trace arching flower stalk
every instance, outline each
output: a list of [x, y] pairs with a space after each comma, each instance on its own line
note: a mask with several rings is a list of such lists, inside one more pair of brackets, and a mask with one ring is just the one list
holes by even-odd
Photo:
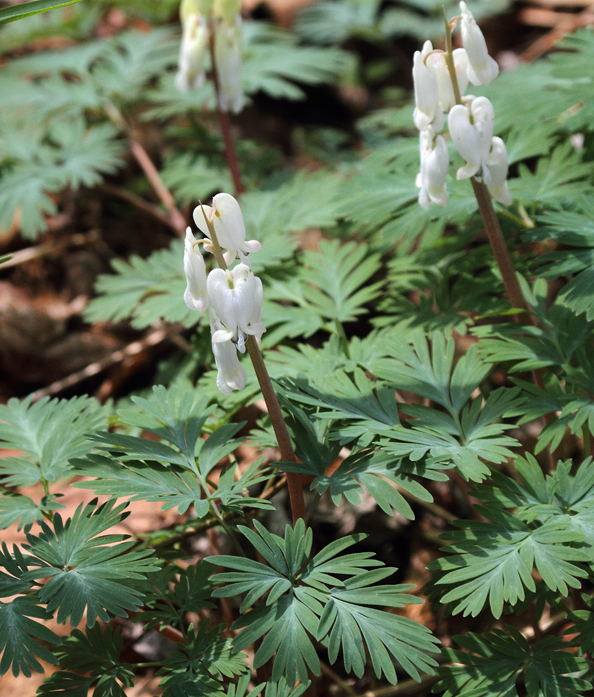
[[[187, 283], [184, 299], [190, 309], [205, 312], [208, 308], [213, 353], [217, 370], [216, 385], [225, 396], [244, 388], [247, 382], [247, 374], [239, 359], [238, 353], [248, 352], [253, 364], [275, 433], [283, 461], [295, 462], [296, 458], [282, 413], [259, 347], [260, 338], [266, 330], [262, 322], [263, 289], [261, 280], [252, 273], [248, 254], [259, 251], [262, 245], [256, 240], [246, 240], [245, 224], [238, 202], [230, 194], [222, 193], [214, 197], [212, 206], [198, 206], [194, 211], [194, 221], [206, 238], [197, 241], [189, 227], [186, 234], [184, 254], [184, 267]], [[287, 472], [287, 481], [294, 523], [305, 516], [305, 504], [299, 475]], [[201, 244], [206, 251], [213, 254], [219, 266], [206, 274], [206, 266], [199, 248]], [[240, 262], [232, 268], [228, 268], [238, 257]]]
[[[465, 163], [457, 171], [457, 179], [470, 179], [475, 193], [486, 231], [513, 307], [524, 310], [528, 307], [520, 287], [492, 202], [492, 197], [501, 204], [509, 206], [513, 201], [507, 185], [508, 159], [506, 148], [502, 139], [494, 136], [495, 116], [493, 106], [487, 97], [464, 96], [469, 83], [488, 85], [498, 74], [499, 68], [495, 60], [489, 55], [484, 37], [467, 5], [462, 1], [460, 5], [461, 15], [449, 21], [444, 16], [446, 29], [446, 51], [434, 49], [430, 41], [425, 42], [422, 51], [415, 52], [413, 62], [413, 77], [415, 97], [414, 123], [420, 132], [420, 169], [416, 183], [420, 189], [419, 204], [428, 209], [432, 203], [447, 207], [446, 181], [449, 164], [449, 155], [446, 140], [450, 139]], [[459, 19], [463, 48], [452, 49], [452, 33]], [[444, 129], [444, 114], [447, 115], [447, 129]]]

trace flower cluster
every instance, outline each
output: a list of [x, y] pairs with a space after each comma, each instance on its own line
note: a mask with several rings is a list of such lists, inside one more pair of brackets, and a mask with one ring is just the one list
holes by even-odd
[[[266, 330], [261, 322], [263, 295], [261, 280], [252, 273], [247, 253], [260, 250], [261, 246], [257, 240], [245, 240], [246, 232], [239, 204], [233, 196], [221, 192], [213, 198], [213, 206], [198, 206], [194, 211], [194, 222], [207, 239], [197, 241], [188, 226], [186, 233], [184, 255], [184, 267], [187, 283], [184, 299], [189, 308], [203, 313], [209, 310], [213, 352], [217, 369], [217, 386], [223, 394], [230, 394], [233, 389], [242, 390], [246, 383], [246, 373], [238, 358], [237, 351], [244, 353], [247, 336], [254, 336], [258, 342]], [[201, 243], [207, 251], [213, 252], [213, 232], [219, 246], [226, 250], [224, 257], [226, 264], [230, 264], [239, 256], [240, 263], [230, 270], [215, 267], [207, 276], [204, 259], [199, 249]]]
[[219, 106], [224, 111], [240, 112], [245, 104], [245, 100], [241, 85], [241, 25], [240, 0], [182, 0], [180, 11], [183, 31], [176, 85], [181, 92], [200, 87], [205, 80], [205, 63], [212, 30], [214, 45], [214, 56], [219, 85]]
[[[473, 177], [485, 183], [494, 199], [506, 205], [511, 205], [511, 196], [507, 187], [508, 159], [505, 145], [501, 138], [493, 137], [494, 113], [490, 100], [485, 97], [463, 96], [470, 82], [474, 85], [489, 84], [499, 73], [498, 65], [488, 52], [483, 34], [465, 3], [460, 1], [462, 48], [454, 49], [451, 56], [433, 48], [431, 41], [425, 42], [422, 51], [414, 52], [413, 73], [415, 100], [414, 122], [420, 133], [420, 169], [416, 184], [420, 188], [419, 204], [428, 209], [431, 202], [445, 207], [447, 203], [446, 180], [449, 164], [449, 152], [446, 144], [445, 113], [448, 117], [449, 135], [466, 164], [457, 171], [458, 180]], [[457, 103], [453, 82], [457, 83], [462, 103]], [[455, 73], [453, 77], [448, 66], [449, 57]]]

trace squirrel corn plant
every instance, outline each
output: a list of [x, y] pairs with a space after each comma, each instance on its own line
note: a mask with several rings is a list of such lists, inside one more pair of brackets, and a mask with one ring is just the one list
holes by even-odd
[[[329, 170], [299, 175], [279, 186], [234, 197], [223, 192], [194, 210], [194, 224], [172, 248], [126, 266], [117, 290], [150, 321], [191, 316], [186, 326], [197, 326], [195, 361], [198, 384], [179, 378], [111, 408], [89, 398], [11, 400], [0, 408], [0, 441], [8, 456], [0, 460], [0, 529], [19, 528], [23, 542], [0, 545], [0, 673], [29, 676], [53, 665], [37, 694], [123, 697], [140, 671], [153, 671], [164, 697], [299, 697], [322, 672], [346, 692], [384, 694], [409, 676], [403, 692], [427, 695], [429, 682], [446, 697], [586, 696], [592, 689], [594, 542], [594, 389], [592, 271], [594, 190], [590, 184], [591, 154], [556, 145], [550, 157], [508, 184], [508, 158], [515, 136], [495, 137], [495, 98], [467, 95], [469, 85], [532, 84], [523, 74], [500, 77], [473, 16], [462, 2], [461, 16], [447, 23], [445, 52], [428, 43], [414, 56], [415, 128], [419, 132], [421, 161], [416, 205], [416, 140], [406, 138], [377, 149], [351, 180]], [[538, 261], [520, 257], [523, 272], [572, 280], [553, 298], [543, 277], [520, 286], [505, 247], [494, 250], [513, 308], [532, 308], [534, 324], [507, 323], [499, 280], [474, 232], [479, 221], [471, 206], [446, 221], [456, 234], [439, 240], [443, 228], [424, 216], [452, 205], [470, 178], [490, 241], [504, 243], [491, 199], [508, 210], [517, 191], [532, 191], [549, 177], [550, 210], [533, 207], [534, 228], [524, 230], [525, 242], [560, 242]], [[223, 115], [241, 100], [225, 70], [237, 60], [237, 4], [196, 0], [182, 5], [183, 37], [175, 83], [185, 96], [200, 89], [210, 52]], [[402, 204], [415, 235], [427, 228], [433, 237], [405, 255], [377, 232], [384, 209], [355, 188], [386, 183], [391, 198], [397, 181], [393, 161], [410, 181]], [[426, 554], [431, 578], [422, 591], [378, 556], [379, 538], [397, 547], [405, 536]], [[129, 501], [156, 502], [175, 522], [147, 532], [128, 535]], [[131, 622], [172, 642], [149, 662], [131, 649]], [[299, 250], [291, 234], [310, 226], [335, 232], [316, 249]], [[372, 521], [374, 536], [340, 528], [362, 502]], [[67, 512], [63, 495], [67, 483], [97, 496]], [[251, 417], [260, 390], [268, 413], [256, 426], [236, 418]], [[569, 83], [575, 57], [559, 54], [558, 76]], [[453, 149], [462, 157], [453, 187], [445, 188]], [[277, 493], [289, 489], [292, 523], [287, 525]], [[405, 321], [390, 305], [399, 293], [410, 309]], [[583, 62], [590, 66], [594, 40], [582, 38]], [[543, 471], [542, 452], [553, 450], [557, 466]], [[268, 454], [246, 463], [245, 443]], [[460, 22], [462, 47], [453, 50], [452, 30]], [[527, 372], [541, 370], [541, 383], [528, 382]], [[574, 89], [580, 100], [586, 83], [581, 77]], [[526, 301], [514, 296], [510, 273]], [[543, 97], [534, 106], [549, 115]], [[87, 72], [103, 64], [96, 55]], [[547, 117], [546, 129], [562, 121]], [[329, 540], [319, 521], [335, 533]]]
[[[466, 164], [457, 170], [457, 180], [470, 178], [482, 218], [513, 308], [527, 309], [527, 305], [512, 264], [490, 197], [502, 204], [509, 205], [513, 202], [507, 186], [508, 158], [505, 143], [501, 138], [493, 136], [495, 113], [489, 98], [465, 94], [468, 85], [488, 85], [499, 73], [499, 66], [488, 53], [485, 39], [472, 14], [464, 2], [460, 2], [461, 16], [448, 21], [444, 14], [446, 33], [446, 51], [434, 49], [430, 40], [425, 43], [422, 50], [415, 52], [413, 66], [415, 101], [414, 123], [420, 132], [420, 171], [417, 177], [420, 205], [427, 209], [433, 203], [447, 207], [446, 180], [449, 164], [449, 153], [443, 136], [450, 137]], [[452, 30], [460, 19], [463, 48], [452, 49]], [[448, 130], [444, 130], [446, 114]]]

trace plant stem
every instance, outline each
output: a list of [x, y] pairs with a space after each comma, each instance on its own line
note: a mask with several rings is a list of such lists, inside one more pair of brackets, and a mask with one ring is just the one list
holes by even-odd
[[104, 106], [105, 112], [115, 125], [125, 131], [130, 143], [130, 150], [147, 177], [157, 195], [169, 213], [170, 223], [179, 236], [184, 236], [187, 225], [185, 218], [176, 205], [172, 194], [162, 181], [158, 171], [144, 147], [135, 139], [128, 124], [119, 110], [111, 101], [105, 101]]
[[[297, 461], [279, 403], [263, 359], [262, 354], [254, 337], [250, 335], [246, 342], [246, 347], [253, 364], [275, 433], [277, 440], [282, 460], [286, 462], [293, 462]], [[301, 518], [305, 518], [305, 504], [302, 485], [299, 474], [287, 472], [286, 475], [292, 514], [293, 525]]]
[[[253, 336], [247, 336], [246, 347], [252, 361], [257, 378], [264, 398], [277, 440], [282, 460], [286, 462], [297, 462], [283, 415], [274, 389], [257, 342]], [[286, 473], [293, 523], [294, 524], [300, 519], [305, 517], [305, 502], [300, 478], [297, 473]], [[227, 266], [220, 248], [214, 226], [202, 209], [209, 229], [212, 250], [218, 264], [223, 270], [227, 270]]]
[[[530, 313], [528, 304], [521, 289], [493, 204], [491, 195], [486, 185], [478, 181], [473, 175], [471, 182], [488, 239], [494, 254], [512, 308], [523, 310], [521, 314], [514, 315], [514, 321], [537, 325], [537, 319]], [[456, 104], [462, 104], [462, 100], [453, 57], [452, 30], [452, 24], [447, 19], [445, 8], [442, 5], [446, 37], [446, 49], [445, 58], [455, 97]], [[540, 370], [532, 371], [534, 383], [541, 389], [545, 389], [543, 377]], [[551, 450], [547, 447], [548, 465], [549, 470], [553, 470], [553, 462]], [[544, 420], [545, 426], [551, 419], [550, 415], [545, 415]]]
[[245, 190], [242, 179], [236, 150], [232, 133], [231, 124], [228, 113], [221, 108], [220, 91], [220, 84], [215, 56], [214, 37], [214, 28], [210, 33], [209, 45], [212, 68], [212, 77], [214, 85], [217, 114], [220, 129], [223, 137], [226, 159], [233, 180], [235, 197], [241, 195]]
[[[528, 311], [528, 307], [517, 278], [513, 264], [494, 209], [490, 193], [484, 184], [471, 177], [471, 181], [485, 229], [503, 280], [508, 296], [513, 308]], [[442, 7], [446, 30], [446, 49], [445, 58], [450, 76], [455, 97], [456, 104], [462, 104], [462, 100], [453, 57], [452, 26], [446, 17], [445, 8]]]
[[528, 313], [528, 307], [517, 278], [513, 264], [495, 212], [490, 194], [485, 184], [477, 181], [475, 177], [471, 177], [471, 182], [477, 201], [489, 242], [491, 246], [505, 286], [511, 304], [513, 308], [525, 310], [520, 319], [534, 323], [534, 319]]

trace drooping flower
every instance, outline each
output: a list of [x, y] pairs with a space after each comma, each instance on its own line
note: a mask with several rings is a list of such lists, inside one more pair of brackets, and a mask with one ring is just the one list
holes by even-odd
[[488, 189], [495, 200], [505, 205], [511, 205], [512, 198], [507, 186], [508, 164], [508, 157], [506, 147], [504, 141], [498, 137], [493, 137], [488, 161], [488, 165], [491, 177], [491, 181], [488, 185]]
[[[247, 377], [245, 369], [241, 364], [238, 357], [236, 347], [231, 340], [215, 342], [213, 339], [212, 346], [213, 352], [217, 369], [217, 376], [216, 383], [218, 388], [224, 395], [230, 395], [233, 389], [240, 390], [244, 388], [247, 381]], [[225, 329], [211, 309], [210, 319], [211, 332], [213, 336], [218, 332]]]
[[488, 162], [494, 125], [494, 111], [491, 102], [485, 97], [477, 97], [471, 102], [470, 106], [462, 105], [456, 105], [451, 109], [448, 119], [449, 130], [456, 148], [467, 163], [457, 171], [457, 179], [465, 179], [475, 175], [480, 178], [488, 185], [491, 179]]
[[447, 207], [446, 179], [449, 163], [449, 152], [444, 139], [440, 134], [433, 139], [432, 135], [421, 131], [421, 163], [420, 172], [417, 178], [417, 184], [421, 189], [419, 195], [419, 204], [424, 208], [428, 209], [431, 202]]
[[203, 84], [205, 77], [204, 65], [208, 42], [208, 34], [207, 21], [201, 14], [191, 14], [184, 23], [182, 40], [180, 50], [179, 65], [175, 80], [176, 87], [183, 92], [193, 88], [198, 88]]
[[250, 268], [244, 264], [239, 264], [231, 271], [225, 271], [219, 268], [212, 270], [208, 276], [207, 283], [208, 294], [211, 304], [222, 327], [216, 330], [212, 337], [213, 343], [232, 341], [237, 344], [238, 351], [244, 352], [246, 336], [252, 335], [259, 339], [266, 330], [261, 322], [262, 314], [263, 292], [261, 280], [253, 274]]
[[414, 122], [417, 129], [422, 130], [433, 124], [436, 131], [442, 130], [439, 121], [443, 121], [443, 115], [439, 106], [439, 97], [437, 79], [435, 74], [425, 63], [425, 57], [432, 48], [431, 42], [427, 41], [424, 46], [422, 52], [416, 51], [413, 58], [413, 78], [415, 99]]
[[[236, 199], [229, 194], [219, 193], [213, 199], [213, 206], [199, 206], [195, 208], [193, 215], [196, 225], [205, 236], [211, 239], [208, 222], [213, 224], [219, 245], [228, 251], [224, 254], [225, 262], [229, 265], [238, 255], [243, 264], [250, 266], [247, 254], [261, 250], [261, 244], [256, 240], [245, 240], [246, 232], [243, 218], [240, 207]], [[204, 245], [207, 251], [213, 251], [209, 242]]]
[[240, 11], [240, 4], [238, 0], [217, 0], [214, 10], [215, 22], [214, 50], [219, 86], [219, 107], [224, 111], [239, 113], [246, 104], [241, 82], [242, 54], [241, 44], [242, 40], [242, 21]]
[[184, 251], [184, 270], [187, 282], [187, 286], [184, 295], [184, 301], [189, 308], [203, 313], [209, 306], [209, 301], [207, 289], [207, 279], [204, 259], [201, 253], [197, 247], [198, 243], [188, 226], [186, 233]]
[[472, 14], [465, 3], [461, 0], [460, 5], [462, 16], [461, 27], [462, 43], [467, 52], [469, 61], [468, 72], [468, 77], [471, 83], [475, 85], [483, 84], [485, 85], [489, 84], [491, 80], [497, 76], [499, 72], [499, 67], [496, 61], [489, 55], [484, 36]]

